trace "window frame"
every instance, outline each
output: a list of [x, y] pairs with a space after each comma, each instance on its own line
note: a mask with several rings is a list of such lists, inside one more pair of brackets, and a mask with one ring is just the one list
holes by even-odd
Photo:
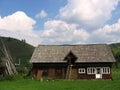
[[102, 74], [110, 74], [110, 67], [102, 67]]
[[78, 71], [79, 74], [85, 74], [86, 72], [85, 68], [79, 68]]
[[96, 68], [94, 67], [88, 67], [87, 70], [87, 74], [95, 74], [96, 72]]

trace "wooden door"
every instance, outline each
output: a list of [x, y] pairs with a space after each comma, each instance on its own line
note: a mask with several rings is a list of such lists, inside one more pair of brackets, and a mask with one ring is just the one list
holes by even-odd
[[97, 67], [96, 70], [96, 79], [98, 79], [102, 78], [102, 72], [100, 67]]

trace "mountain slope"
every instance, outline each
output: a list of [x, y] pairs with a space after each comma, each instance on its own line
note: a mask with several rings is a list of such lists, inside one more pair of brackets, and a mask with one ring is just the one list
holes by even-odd
[[26, 43], [25, 40], [20, 40], [22, 41], [8, 37], [0, 37], [0, 47], [3, 48], [1, 41], [2, 40], [6, 46], [7, 48], [8, 46], [8, 49], [12, 57], [16, 64], [17, 62], [18, 64], [19, 59], [20, 60], [22, 65], [26, 65], [30, 58], [34, 50], [34, 47]]
[[112, 50], [113, 54], [115, 57], [118, 63], [119, 61], [120, 63], [120, 43], [113, 43], [115, 44], [110, 44], [110, 46]]

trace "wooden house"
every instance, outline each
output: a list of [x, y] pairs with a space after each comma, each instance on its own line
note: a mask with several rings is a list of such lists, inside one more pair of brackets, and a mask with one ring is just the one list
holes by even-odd
[[41, 45], [37, 47], [36, 47], [30, 61], [33, 64], [32, 73], [35, 77], [35, 78], [39, 80], [44, 76], [45, 76], [50, 79], [112, 79], [112, 69], [111, 71], [112, 65], [115, 61], [113, 55], [109, 46], [105, 44], [91, 44], [89, 45]]

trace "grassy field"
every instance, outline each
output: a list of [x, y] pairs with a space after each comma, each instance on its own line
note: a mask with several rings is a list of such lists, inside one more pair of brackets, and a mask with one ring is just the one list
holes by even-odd
[[79, 81], [81, 80], [77, 81], [43, 81], [43, 82], [31, 80], [20, 80], [16, 81], [6, 81], [0, 82], [0, 90], [120, 90], [120, 80], [113, 80], [115, 81], [107, 80], [85, 80]]
[[22, 79], [11, 81], [6, 81], [8, 80], [2, 81], [0, 81], [0, 90], [120, 90], [120, 69], [116, 70], [118, 69], [114, 69], [113, 76], [113, 80], [76, 80], [72, 81], [60, 80], [55, 80], [47, 81], [45, 80], [41, 82], [42, 81], [38, 81], [29, 79]]

